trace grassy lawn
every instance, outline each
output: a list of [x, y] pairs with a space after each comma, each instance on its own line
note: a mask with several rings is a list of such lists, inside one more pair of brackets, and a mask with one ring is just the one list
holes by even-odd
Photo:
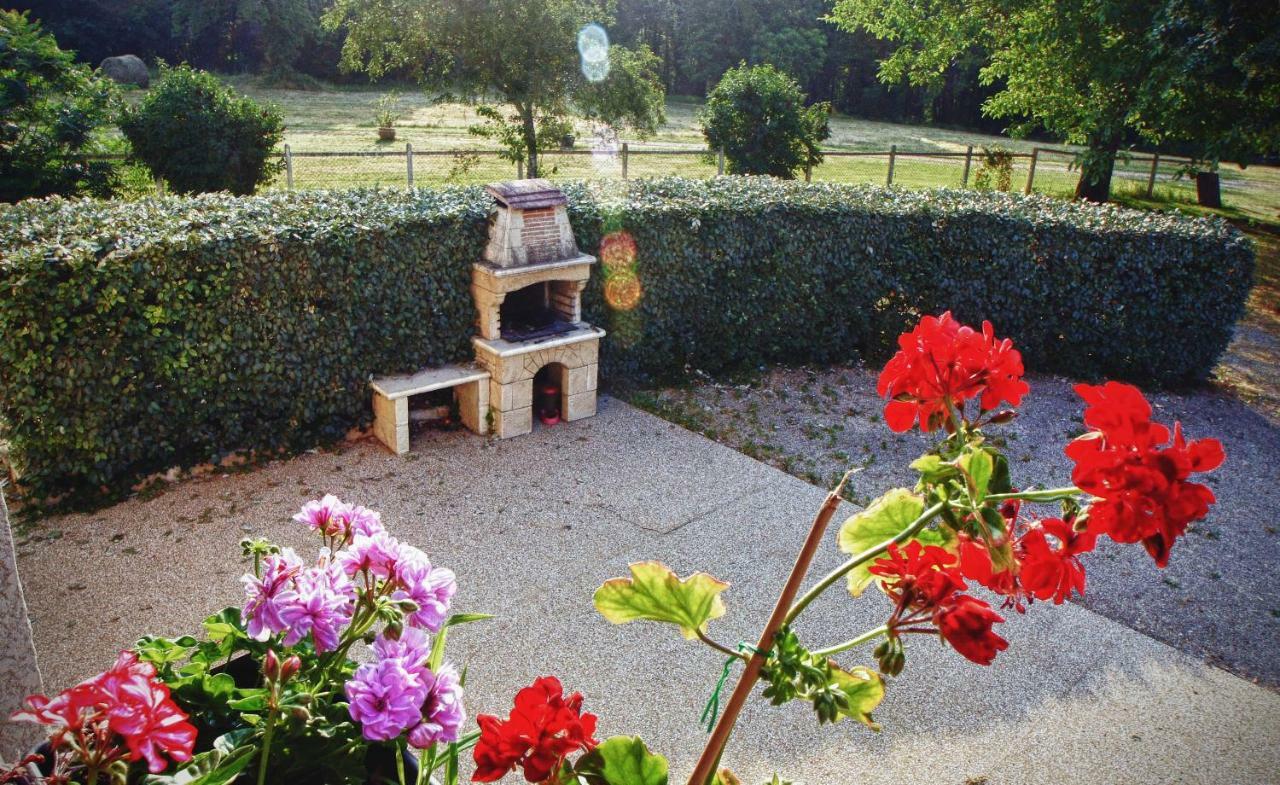
[[[396, 142], [378, 142], [374, 118], [376, 105], [388, 90], [365, 87], [330, 87], [319, 91], [263, 87], [250, 78], [229, 77], [230, 84], [256, 98], [275, 103], [283, 109], [287, 124], [286, 141], [294, 153], [331, 152], [390, 153], [381, 157], [294, 158], [294, 187], [400, 186], [406, 184], [405, 142], [413, 144], [415, 184], [422, 185], [484, 182], [514, 176], [514, 166], [493, 154], [494, 144], [467, 131], [478, 119], [473, 107], [458, 103], [443, 103], [420, 91], [400, 91], [402, 115]], [[880, 122], [835, 115], [825, 149], [846, 152], [886, 151], [894, 144], [900, 153], [963, 153], [970, 144], [976, 149], [998, 144], [1019, 153], [1028, 153], [1040, 143], [966, 131]], [[630, 142], [629, 176], [644, 177], [677, 174], [694, 177], [713, 176], [716, 164], [694, 151], [705, 147], [697, 117], [701, 100], [672, 96], [666, 104], [667, 122], [652, 139]], [[1280, 167], [1224, 167], [1221, 173], [1228, 217], [1275, 222], [1280, 214]], [[591, 127], [578, 128], [578, 154], [548, 154], [549, 176], [559, 179], [621, 177], [621, 164], [615, 152], [595, 143]], [[964, 157], [928, 158], [900, 154], [894, 164], [894, 183], [910, 187], [962, 186]], [[888, 167], [888, 155], [857, 157], [831, 156], [811, 173], [815, 181], [885, 183]], [[1036, 192], [1065, 196], [1071, 194], [1077, 177], [1065, 155], [1041, 154], [1033, 183]], [[1143, 198], [1151, 164], [1145, 161], [1119, 162], [1115, 188], [1120, 197], [1135, 204]], [[1175, 179], [1176, 166], [1160, 164], [1154, 200], [1162, 206], [1194, 201], [1194, 187], [1185, 179]], [[1011, 189], [1021, 191], [1027, 182], [1029, 158], [1015, 159]], [[643, 155], [644, 149], [690, 149], [683, 155]], [[970, 185], [978, 163], [974, 160], [969, 177]]]

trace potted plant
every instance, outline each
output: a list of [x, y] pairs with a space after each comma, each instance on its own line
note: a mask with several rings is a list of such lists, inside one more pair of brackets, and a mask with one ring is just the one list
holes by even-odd
[[399, 105], [399, 94], [395, 90], [381, 97], [376, 104], [375, 118], [378, 128], [378, 136], [380, 141], [394, 141], [396, 137], [396, 130], [395, 125], [402, 117]]
[[[48, 727], [49, 741], [3, 781], [128, 785], [198, 785], [202, 783], [424, 783], [437, 774], [446, 783], [456, 782], [458, 756], [474, 745], [479, 733], [464, 731], [463, 685], [459, 669], [444, 659], [447, 630], [489, 616], [448, 613], [457, 584], [452, 571], [432, 564], [424, 552], [387, 534], [376, 512], [328, 496], [306, 503], [294, 519], [310, 528], [320, 541], [314, 560], [260, 539], [241, 542], [252, 569], [242, 577], [246, 602], [205, 619], [203, 639], [144, 637], [109, 670], [50, 699], [34, 695], [15, 717]], [[357, 641], [371, 642], [373, 662], [358, 665], [348, 654]]]

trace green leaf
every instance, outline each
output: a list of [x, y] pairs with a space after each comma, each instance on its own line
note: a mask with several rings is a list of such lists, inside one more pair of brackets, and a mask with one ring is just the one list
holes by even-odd
[[846, 671], [834, 666], [832, 682], [848, 697], [848, 710], [840, 712], [842, 716], [852, 718], [874, 730], [879, 730], [880, 726], [872, 720], [871, 713], [882, 702], [885, 692], [883, 680], [878, 673], [863, 666], [858, 666]]
[[666, 565], [655, 561], [630, 564], [631, 578], [615, 578], [605, 582], [595, 593], [593, 599], [596, 608], [610, 623], [619, 624], [641, 619], [677, 624], [686, 639], [694, 639], [699, 631], [705, 631], [707, 622], [724, 615], [725, 607], [719, 595], [730, 585], [705, 573], [696, 573], [681, 581]]
[[444, 623], [443, 627], [450, 627], [494, 618], [494, 614], [476, 613], [463, 613], [459, 614], [452, 614]]
[[980, 447], [972, 447], [957, 459], [957, 464], [969, 478], [969, 492], [974, 503], [981, 503], [986, 496], [994, 471], [994, 462], [990, 454]]
[[143, 785], [226, 785], [234, 781], [256, 756], [257, 747], [253, 745], [246, 745], [228, 751], [219, 747], [196, 755], [178, 771], [171, 775], [148, 775], [143, 781]]
[[641, 738], [634, 736], [615, 736], [607, 739], [593, 750], [580, 758], [575, 768], [576, 773], [590, 785], [666, 785], [668, 781], [668, 762], [665, 757], [650, 752]]
[[910, 467], [921, 474], [921, 484], [935, 484], [955, 475], [957, 469], [944, 461], [938, 454], [927, 454], [910, 463]]
[[[925, 509], [924, 500], [906, 488], [897, 488], [889, 491], [860, 512], [847, 519], [841, 527], [838, 537], [839, 549], [851, 555], [857, 555], [872, 549], [899, 535], [918, 519]], [[854, 596], [860, 595], [872, 579], [869, 569], [874, 559], [859, 565], [848, 573], [848, 588]], [[926, 544], [945, 545], [947, 540], [946, 536], [935, 530], [925, 529], [912, 538]]]

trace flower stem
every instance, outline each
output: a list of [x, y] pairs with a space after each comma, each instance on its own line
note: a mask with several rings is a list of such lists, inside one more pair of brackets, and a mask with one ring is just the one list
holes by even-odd
[[827, 657], [851, 649], [885, 634], [889, 631], [888, 625], [882, 625], [854, 638], [836, 645], [822, 649], [812, 650], [810, 653], [816, 657]]
[[732, 649], [712, 639], [702, 631], [698, 629], [697, 634], [698, 639], [707, 645], [727, 655], [741, 659], [747, 659], [746, 655]]
[[267, 781], [267, 771], [270, 751], [274, 735], [277, 710], [274, 707], [269, 710], [265, 721], [263, 745], [259, 764], [258, 777], [257, 781], [258, 785], [264, 785]]
[[399, 785], [406, 785], [405, 777], [404, 752], [404, 743], [401, 741], [395, 745], [394, 750]]
[[945, 508], [947, 502], [939, 502], [926, 510], [904, 530], [894, 537], [868, 550], [854, 556], [830, 573], [804, 594], [788, 612], [784, 623], [790, 623], [815, 599], [839, 579], [858, 566], [884, 553], [890, 545], [901, 544], [918, 533]]
[[1083, 495], [1084, 491], [1074, 486], [1069, 486], [1052, 489], [1032, 490], [988, 495], [984, 500], [998, 502], [1012, 500], [1020, 500], [1034, 502], [1051, 502]]

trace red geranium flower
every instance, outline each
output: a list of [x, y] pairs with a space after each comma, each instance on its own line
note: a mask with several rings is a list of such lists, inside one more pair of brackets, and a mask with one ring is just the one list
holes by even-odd
[[55, 751], [67, 746], [83, 765], [92, 763], [101, 768], [127, 756], [130, 761], [146, 759], [151, 773], [162, 772], [168, 764], [163, 755], [179, 762], [190, 760], [197, 731], [177, 705], [171, 700], [168, 688], [157, 680], [154, 665], [139, 662], [136, 653], [123, 651], [112, 668], [50, 699], [39, 694], [27, 698], [27, 710], [14, 714], [12, 719], [33, 722], [50, 727], [50, 743]]
[[1226, 458], [1220, 442], [1213, 438], [1186, 442], [1179, 423], [1174, 425], [1171, 442], [1169, 428], [1151, 419], [1152, 409], [1137, 387], [1110, 381], [1103, 386], [1077, 385], [1076, 392], [1087, 402], [1083, 421], [1094, 430], [1068, 444], [1065, 453], [1076, 463], [1071, 476], [1078, 487], [1098, 498], [1089, 508], [1089, 530], [1097, 534], [1106, 534], [1121, 543], [1142, 542], [1159, 567], [1166, 567], [1173, 542], [1184, 533], [1189, 524], [1206, 516], [1216, 497], [1205, 485], [1187, 481], [1191, 473], [1213, 470]]
[[[1097, 534], [1087, 531], [1076, 531], [1072, 524], [1057, 518], [1047, 518], [1028, 530], [1019, 540], [1021, 556], [1020, 584], [1031, 594], [1041, 600], [1053, 599], [1054, 604], [1060, 604], [1071, 596], [1072, 592], [1083, 595], [1085, 587], [1085, 571], [1077, 556], [1094, 549]], [[1058, 542], [1056, 548], [1050, 540], [1050, 535]]]
[[962, 532], [959, 536], [959, 559], [960, 571], [964, 578], [974, 581], [998, 594], [1007, 597], [1006, 607], [1015, 604], [1020, 612], [1025, 609], [1021, 600], [1025, 599], [1018, 583], [1018, 566], [1015, 554], [1011, 554], [1013, 560], [1005, 569], [997, 570], [992, 562], [991, 553], [985, 543]]
[[507, 721], [492, 715], [479, 715], [477, 719], [481, 729], [481, 735], [473, 754], [476, 765], [472, 780], [478, 782], [496, 781], [519, 765], [527, 782], [544, 783], [557, 771], [567, 756], [578, 751], [588, 752], [600, 743], [593, 737], [597, 720], [595, 715], [581, 712], [583, 696], [576, 692], [565, 698], [560, 680], [553, 676], [539, 677], [534, 684], [517, 692], [513, 709]]
[[956, 570], [956, 556], [938, 546], [924, 546], [918, 541], [913, 540], [907, 544], [905, 551], [896, 544], [891, 544], [887, 550], [887, 555], [876, 560], [868, 571], [882, 578], [887, 593], [895, 600], [901, 602], [903, 607], [912, 610], [931, 609], [956, 592], [965, 588], [965, 584]]
[[992, 630], [994, 623], [1005, 621], [987, 603], [965, 594], [958, 594], [950, 601], [940, 606], [933, 616], [941, 636], [961, 655], [978, 664], [989, 665], [997, 653], [1008, 648], [1008, 642]]
[[880, 395], [891, 399], [883, 411], [889, 427], [896, 432], [908, 431], [918, 420], [922, 431], [930, 431], [946, 422], [948, 402], [958, 408], [968, 399], [978, 398], [981, 410], [994, 410], [1002, 401], [1017, 406], [1030, 387], [1022, 380], [1023, 366], [1020, 354], [1008, 339], [996, 339], [991, 322], [983, 322], [981, 333], [954, 320], [949, 311], [938, 317], [925, 316], [913, 330], [898, 337], [899, 350], [886, 365], [878, 379], [877, 390]]

